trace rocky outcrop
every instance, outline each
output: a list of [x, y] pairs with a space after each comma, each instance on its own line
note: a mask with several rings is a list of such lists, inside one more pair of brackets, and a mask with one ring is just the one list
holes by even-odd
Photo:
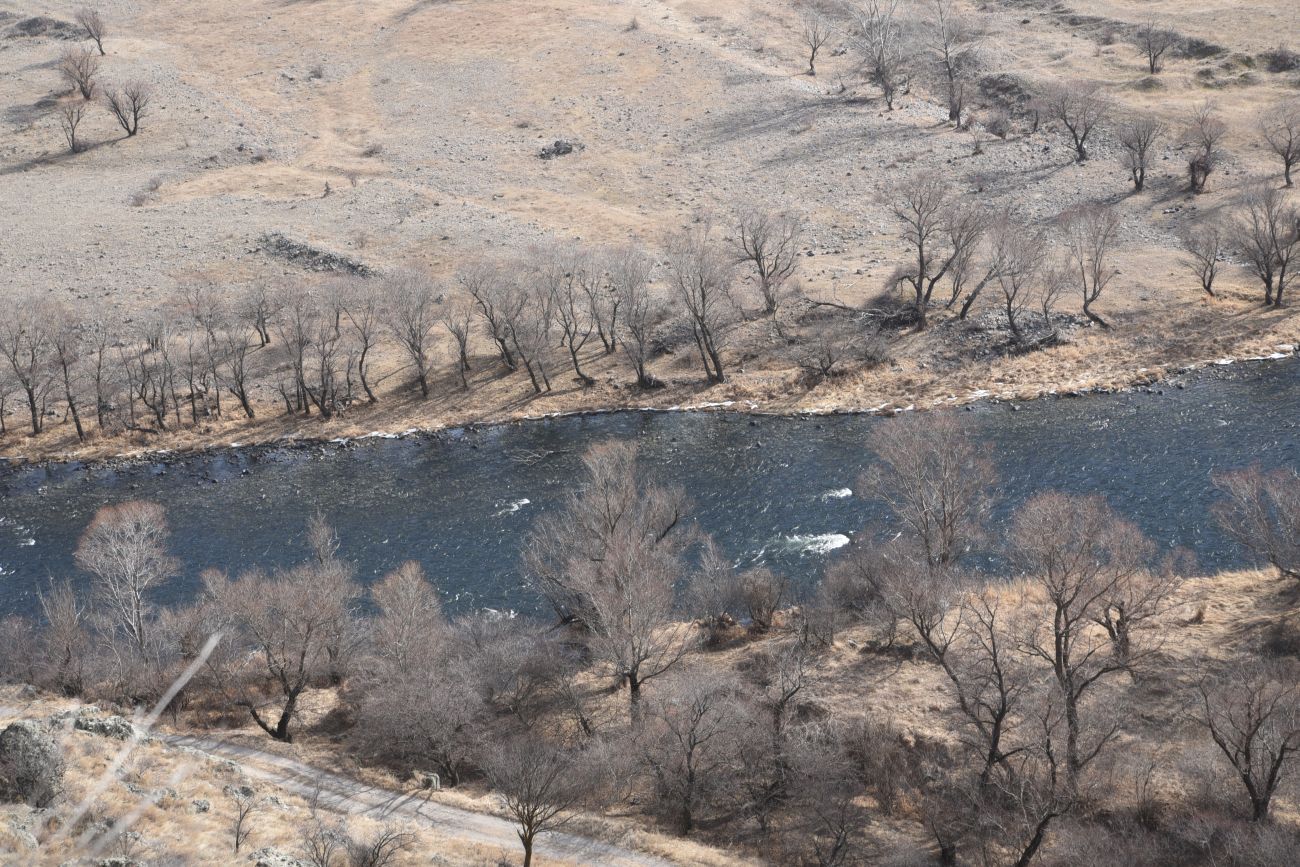
[[62, 751], [44, 726], [33, 720], [19, 720], [9, 725], [0, 735], [0, 799], [23, 802], [36, 807], [49, 806], [62, 791], [64, 768]]

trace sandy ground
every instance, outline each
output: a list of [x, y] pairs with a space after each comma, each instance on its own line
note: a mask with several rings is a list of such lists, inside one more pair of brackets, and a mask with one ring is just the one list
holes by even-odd
[[[891, 335], [891, 363], [807, 387], [769, 321], [749, 319], [731, 336], [729, 383], [706, 388], [688, 352], [656, 359], [654, 371], [669, 388], [640, 394], [618, 358], [591, 358], [594, 388], [559, 374], [554, 393], [534, 398], [523, 374], [504, 376], [479, 335], [473, 389], [459, 393], [445, 345], [436, 399], [414, 401], [399, 374], [387, 377], [377, 406], [360, 405], [331, 422], [284, 418], [270, 389], [258, 394], [255, 424], [225, 417], [176, 433], [78, 443], [65, 423], [34, 441], [21, 436], [21, 408], [12, 403], [0, 455], [87, 456], [293, 436], [324, 437], [505, 419], [578, 409], [724, 402], [772, 412], [937, 404], [987, 391], [1019, 399], [1047, 391], [1125, 385], [1168, 369], [1227, 356], [1265, 355], [1300, 342], [1300, 322], [1288, 311], [1263, 311], [1249, 275], [1229, 262], [1217, 300], [1203, 298], [1176, 250], [1177, 231], [1199, 216], [1227, 208], [1246, 181], [1276, 170], [1255, 136], [1253, 116], [1276, 99], [1297, 93], [1297, 73], [1268, 73], [1256, 54], [1300, 40], [1300, 10], [1285, 0], [1200, 4], [1119, 0], [1058, 5], [1006, 0], [981, 7], [995, 36], [985, 48], [987, 65], [1033, 83], [1080, 78], [1101, 82], [1126, 109], [1156, 114], [1171, 125], [1146, 193], [1132, 195], [1112, 136], [1102, 131], [1090, 162], [1076, 166], [1061, 132], [1048, 128], [984, 142], [982, 153], [918, 87], [891, 113], [855, 72], [853, 57], [824, 50], [816, 79], [805, 75], [794, 6], [777, 0], [579, 0], [254, 2], [242, 5], [110, 1], [100, 6], [111, 27], [101, 79], [145, 78], [158, 88], [155, 109], [137, 138], [124, 139], [105, 111], [92, 112], [82, 131], [90, 149], [66, 156], [53, 107], [64, 88], [54, 67], [65, 38], [16, 36], [15, 25], [38, 13], [69, 22], [79, 3], [0, 0], [0, 200], [17, 205], [0, 209], [0, 294], [34, 289], [89, 315], [129, 323], [148, 311], [171, 308], [187, 283], [208, 279], [226, 287], [317, 278], [261, 250], [260, 238], [271, 232], [387, 270], [414, 265], [446, 279], [463, 263], [553, 239], [657, 246], [667, 234], [707, 214], [724, 227], [746, 205], [802, 211], [810, 225], [797, 278], [808, 298], [858, 305], [877, 295], [904, 253], [889, 207], [889, 184], [916, 168], [944, 172], [964, 192], [992, 205], [1013, 203], [1040, 220], [1085, 200], [1113, 201], [1123, 215], [1117, 279], [1097, 306], [1116, 328], [1073, 330], [1067, 345], [1028, 355], [1004, 355], [1005, 327], [991, 308], [966, 324], [941, 313], [928, 333]], [[1230, 125], [1226, 160], [1203, 197], [1183, 193], [1180, 128], [1191, 107], [1211, 98]], [[1218, 43], [1225, 51], [1207, 60], [1173, 59], [1153, 83], [1134, 48], [1105, 34], [1155, 13], [1184, 34]], [[838, 313], [804, 304], [786, 311], [788, 333], [806, 338]], [[559, 137], [585, 145], [572, 156], [542, 162], [537, 150]], [[389, 375], [401, 366], [391, 349], [378, 362]], [[740, 285], [742, 307], [757, 307], [755, 291]]]

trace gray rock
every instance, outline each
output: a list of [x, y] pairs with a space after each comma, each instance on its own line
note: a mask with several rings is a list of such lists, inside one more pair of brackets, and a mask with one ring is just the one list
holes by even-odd
[[191, 807], [192, 812], [197, 813], [206, 813], [210, 811], [211, 807], [210, 802], [205, 799], [197, 799], [192, 802]]
[[254, 862], [255, 867], [311, 867], [308, 863], [293, 857], [273, 848], [265, 847], [254, 852], [250, 855], [248, 860]]
[[242, 798], [250, 798], [255, 795], [255, 791], [251, 786], [243, 785], [236, 786], [232, 785], [226, 785], [223, 789], [223, 794], [231, 797]]
[[9, 725], [0, 735], [0, 799], [24, 802], [32, 806], [43, 807], [52, 803], [62, 790], [64, 766], [61, 750], [43, 725], [33, 720], [19, 720]]
[[583, 150], [585, 146], [580, 143], [559, 139], [542, 149], [538, 155], [540, 159], [549, 160], [562, 156], [566, 156], [578, 151]]
[[74, 723], [74, 729], [100, 736], [121, 740], [135, 739], [139, 737], [139, 733], [133, 724], [119, 716], [95, 717], [82, 715], [77, 717]]

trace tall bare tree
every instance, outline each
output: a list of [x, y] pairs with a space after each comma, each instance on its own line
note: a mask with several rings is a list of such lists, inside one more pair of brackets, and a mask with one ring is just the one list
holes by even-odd
[[100, 60], [93, 52], [83, 47], [66, 48], [60, 57], [58, 67], [60, 73], [69, 86], [78, 91], [84, 100], [88, 101], [93, 97], [97, 87], [96, 77], [100, 66]]
[[860, 6], [850, 7], [854, 24], [852, 35], [870, 82], [879, 88], [889, 110], [893, 109], [899, 94], [906, 92], [911, 78], [911, 57], [905, 41], [899, 0], [867, 0]]
[[103, 92], [103, 102], [129, 138], [138, 134], [141, 121], [148, 112], [153, 99], [153, 87], [149, 83], [132, 79], [119, 87], [115, 86], [106, 87]]
[[37, 435], [43, 430], [47, 396], [54, 383], [54, 370], [49, 318], [45, 314], [45, 306], [29, 295], [19, 295], [8, 299], [0, 313], [0, 349], [27, 401], [32, 434]]
[[1098, 84], [1076, 81], [1052, 87], [1042, 98], [1042, 104], [1048, 117], [1061, 123], [1071, 136], [1076, 155], [1076, 161], [1081, 163], [1089, 159], [1088, 142], [1094, 131], [1107, 120], [1113, 109], [1111, 101], [1103, 94]]
[[1178, 44], [1179, 39], [1176, 33], [1162, 26], [1154, 19], [1149, 18], [1138, 27], [1135, 38], [1137, 46], [1146, 59], [1149, 72], [1152, 76], [1162, 71], [1164, 55]]
[[1253, 821], [1263, 821], [1269, 816], [1274, 795], [1300, 749], [1300, 682], [1292, 666], [1260, 660], [1253, 660], [1233, 667], [1221, 674], [1204, 676], [1198, 684], [1199, 705], [1194, 715], [1207, 730], [1212, 740], [1232, 767], [1247, 793]]
[[1120, 719], [1114, 716], [1100, 724], [1091, 738], [1086, 738], [1085, 701], [1107, 676], [1127, 669], [1142, 651], [1130, 643], [1124, 659], [1115, 653], [1115, 645], [1094, 623], [1104, 618], [1113, 600], [1126, 596], [1128, 585], [1145, 573], [1150, 546], [1135, 527], [1117, 516], [1102, 498], [1049, 492], [1035, 496], [1017, 511], [1012, 528], [1012, 557], [1047, 602], [1047, 618], [1033, 615], [1021, 644], [1024, 652], [1050, 665], [1061, 703], [1066, 731], [1064, 768], [1071, 790], [1077, 787], [1079, 775], [1117, 734]]
[[667, 304], [651, 290], [650, 283], [651, 262], [643, 252], [635, 248], [628, 247], [611, 253], [606, 261], [612, 290], [620, 299], [622, 337], [619, 347], [635, 373], [637, 387], [652, 388], [659, 384], [647, 369], [654, 351], [654, 331], [668, 316]]
[[694, 229], [684, 231], [673, 238], [669, 244], [667, 264], [668, 278], [690, 326], [708, 382], [715, 383], [726, 381], [721, 352], [735, 317], [735, 309], [731, 293], [733, 274], [732, 266], [714, 241], [712, 227], [706, 223]]
[[967, 92], [979, 64], [979, 54], [986, 36], [975, 21], [957, 12], [951, 0], [933, 0], [923, 38], [932, 63], [938, 72], [946, 92], [949, 120], [961, 126], [966, 102]]
[[754, 210], [744, 214], [739, 218], [734, 242], [739, 263], [753, 266], [766, 314], [775, 318], [789, 280], [797, 269], [799, 249], [803, 230], [802, 220], [794, 215]]
[[1192, 149], [1187, 164], [1190, 191], [1197, 194], [1204, 192], [1209, 177], [1217, 168], [1221, 158], [1220, 144], [1227, 131], [1227, 126], [1222, 120], [1215, 105], [1208, 101], [1196, 108], [1189, 119], [1184, 135], [1185, 140]]
[[83, 150], [83, 144], [78, 137], [78, 131], [86, 112], [86, 104], [82, 102], [63, 102], [58, 109], [58, 117], [61, 128], [70, 153], [77, 153]]
[[1152, 151], [1156, 144], [1164, 135], [1166, 131], [1165, 125], [1149, 115], [1142, 115], [1129, 117], [1119, 126], [1118, 139], [1122, 149], [1124, 165], [1129, 170], [1136, 190], [1141, 192], [1145, 186], [1147, 172], [1152, 158]]
[[1208, 296], [1215, 297], [1214, 284], [1218, 274], [1220, 261], [1226, 256], [1226, 236], [1221, 224], [1216, 219], [1208, 219], [1186, 229], [1180, 236], [1180, 243], [1186, 254], [1185, 264], [1196, 276], [1202, 289]]
[[1117, 239], [1120, 222], [1119, 213], [1111, 206], [1095, 204], [1087, 204], [1067, 212], [1062, 219], [1063, 240], [1076, 286], [1081, 291], [1083, 313], [1091, 321], [1105, 328], [1110, 325], [1091, 309], [1116, 275], [1111, 259]]
[[1300, 207], [1290, 200], [1286, 192], [1267, 184], [1259, 184], [1247, 190], [1242, 199], [1243, 211], [1233, 229], [1233, 239], [1252, 270], [1264, 286], [1264, 304], [1280, 307], [1300, 265]]
[[1292, 98], [1272, 106], [1260, 114], [1259, 119], [1260, 132], [1268, 147], [1282, 161], [1285, 186], [1293, 187], [1292, 170], [1300, 162], [1300, 99]]
[[139, 500], [100, 508], [82, 536], [75, 553], [77, 564], [92, 576], [93, 593], [100, 609], [111, 619], [114, 629], [119, 630], [141, 651], [145, 647], [153, 614], [151, 591], [175, 575], [180, 564], [167, 551], [169, 532], [164, 510], [156, 504]]
[[561, 828], [573, 818], [573, 811], [596, 795], [596, 775], [588, 770], [582, 754], [548, 743], [535, 735], [524, 734], [494, 746], [484, 754], [484, 763], [493, 789], [500, 798], [506, 811], [517, 826], [516, 831], [524, 850], [523, 867], [532, 867], [534, 843], [539, 834]]
[[516, 366], [510, 333], [510, 324], [518, 315], [520, 307], [526, 302], [526, 296], [509, 278], [505, 271], [499, 264], [491, 262], [475, 262], [457, 272], [456, 280], [474, 300], [487, 325], [492, 340], [496, 345], [502, 360], [508, 369], [515, 370]]
[[445, 302], [440, 306], [439, 321], [455, 342], [457, 354], [457, 369], [463, 390], [469, 390], [468, 372], [472, 369], [469, 359], [469, 346], [476, 310], [472, 300], [464, 298], [456, 298]]
[[97, 9], [86, 7], [81, 9], [76, 13], [75, 20], [88, 38], [94, 42], [101, 56], [105, 55], [103, 41], [106, 37], [108, 32], [105, 22]]
[[1277, 569], [1280, 575], [1300, 579], [1300, 477], [1294, 471], [1281, 469], [1267, 473], [1257, 467], [1226, 472], [1213, 476], [1213, 484], [1225, 498], [1213, 507], [1214, 516], [1224, 531], [1240, 545]]
[[589, 274], [593, 267], [592, 259], [578, 247], [554, 247], [529, 256], [535, 263], [534, 271], [529, 278], [537, 283], [537, 290], [546, 294], [553, 319], [560, 331], [561, 343], [567, 351], [577, 379], [584, 386], [592, 386], [596, 381], [581, 368], [581, 354], [596, 329], [596, 322], [584, 284], [590, 279]]
[[982, 536], [992, 502], [990, 492], [996, 476], [991, 464], [952, 414], [939, 414], [923, 418], [907, 416], [882, 423], [873, 433], [870, 444], [878, 460], [861, 478], [859, 485], [864, 495], [883, 501], [902, 530], [913, 540], [923, 562], [929, 567], [945, 567], [959, 561]]
[[673, 668], [691, 647], [690, 630], [673, 623], [675, 588], [684, 571], [684, 554], [691, 537], [685, 523], [685, 499], [681, 491], [648, 484], [638, 469], [634, 444], [611, 442], [591, 447], [584, 457], [585, 485], [567, 497], [562, 508], [536, 522], [526, 547], [525, 562], [531, 582], [548, 599], [559, 615], [583, 626], [592, 652], [628, 685], [632, 718], [637, 720], [643, 685]]
[[430, 376], [432, 365], [433, 334], [438, 322], [438, 307], [432, 283], [424, 275], [413, 272], [403, 272], [390, 277], [385, 287], [388, 328], [404, 351], [413, 370], [422, 397], [428, 398], [431, 390]]
[[801, 25], [800, 35], [803, 43], [809, 55], [808, 64], [808, 76], [816, 76], [816, 69], [815, 65], [818, 53], [832, 37], [833, 30], [828, 20], [818, 11], [814, 9], [806, 9], [801, 16]]

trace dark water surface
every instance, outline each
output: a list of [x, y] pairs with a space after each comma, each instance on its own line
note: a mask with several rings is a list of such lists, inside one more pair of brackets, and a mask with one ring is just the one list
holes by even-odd
[[[640, 441], [644, 464], [661, 479], [684, 484], [695, 502], [694, 517], [739, 561], [763, 560], [807, 582], [820, 573], [833, 548], [879, 512], [874, 504], [843, 495], [873, 458], [865, 444], [870, 429], [891, 420], [865, 416], [778, 419], [719, 413], [624, 413], [549, 420], [400, 440], [371, 440], [346, 446], [226, 451], [118, 468], [71, 465], [0, 470], [0, 613], [33, 611], [35, 593], [50, 576], [77, 576], [70, 552], [97, 507], [129, 499], [152, 499], [166, 507], [185, 574], [161, 592], [163, 602], [186, 598], [203, 568], [239, 569], [293, 562], [304, 555], [303, 528], [308, 515], [319, 510], [338, 527], [344, 551], [367, 581], [408, 559], [419, 559], [455, 606], [530, 607], [516, 577], [520, 545], [534, 517], [555, 502], [577, 478], [583, 447], [609, 437]], [[1043, 400], [1020, 405], [982, 404], [962, 412], [1001, 470], [1002, 519], [1014, 504], [1045, 488], [1101, 493], [1163, 545], [1186, 545], [1211, 569], [1239, 565], [1243, 559], [1208, 518], [1211, 471], [1260, 462], [1268, 467], [1300, 465], [1300, 362], [1290, 360], [1214, 369], [1189, 380], [1186, 389], [1164, 384], [1159, 391]]]

